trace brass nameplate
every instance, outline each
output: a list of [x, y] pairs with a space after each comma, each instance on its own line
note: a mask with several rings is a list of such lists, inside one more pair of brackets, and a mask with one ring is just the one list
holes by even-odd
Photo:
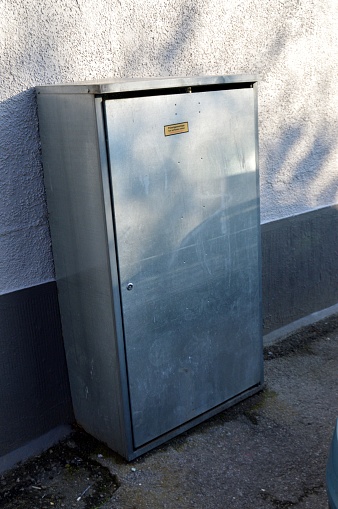
[[164, 134], [165, 136], [169, 136], [189, 132], [189, 129], [188, 122], [182, 122], [184, 123], [180, 123], [168, 125], [164, 126]]

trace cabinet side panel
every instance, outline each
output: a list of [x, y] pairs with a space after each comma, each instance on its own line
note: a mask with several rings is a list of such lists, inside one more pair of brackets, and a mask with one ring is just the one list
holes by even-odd
[[93, 435], [121, 454], [126, 455], [127, 445], [118, 359], [116, 331], [112, 298], [112, 289], [101, 173], [94, 96], [61, 94], [63, 95], [38, 95], [39, 117], [46, 190], [63, 332], [75, 415], [78, 423]]

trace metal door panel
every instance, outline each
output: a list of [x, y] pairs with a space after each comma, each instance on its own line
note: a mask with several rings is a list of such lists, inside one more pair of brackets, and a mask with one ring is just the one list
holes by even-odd
[[[256, 168], [256, 141], [253, 88], [198, 93], [109, 100], [105, 102], [123, 318], [134, 442], [136, 448], [218, 405], [260, 382], [261, 372], [260, 309], [260, 283], [258, 237], [258, 198]], [[186, 122], [190, 131], [168, 136], [164, 136], [164, 126]], [[126, 289], [131, 282], [132, 290]]]

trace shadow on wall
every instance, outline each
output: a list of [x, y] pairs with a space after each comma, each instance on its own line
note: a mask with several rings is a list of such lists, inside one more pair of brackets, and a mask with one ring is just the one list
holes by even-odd
[[264, 217], [278, 218], [293, 215], [314, 208], [318, 208], [321, 198], [326, 197], [327, 203], [335, 203], [337, 199], [338, 176], [335, 166], [329, 161], [337, 147], [337, 141], [334, 134], [333, 129], [328, 129], [324, 126], [319, 126], [313, 134], [307, 136], [307, 126], [301, 125], [285, 127], [281, 133], [280, 138], [269, 147], [264, 161], [265, 173], [265, 180], [262, 190], [262, 202], [264, 206]]
[[36, 101], [34, 89], [30, 89], [2, 102], [0, 106], [0, 166], [1, 170], [0, 179], [0, 294], [9, 292], [15, 289], [33, 286], [53, 279], [54, 275], [44, 186], [40, 150]]
[[[196, 62], [189, 50], [191, 45], [198, 37], [196, 27], [200, 14], [200, 8], [197, 2], [193, 2], [187, 1], [178, 3], [175, 7], [175, 13], [174, 28], [167, 39], [166, 44], [158, 39], [156, 32], [148, 31], [146, 36], [140, 40], [135, 38], [135, 44], [132, 50], [128, 54], [124, 55], [124, 63], [119, 69], [119, 77], [123, 77], [130, 78], [138, 76], [145, 76], [146, 70], [149, 64], [148, 74], [151, 76], [156, 75], [163, 76], [182, 75], [181, 67], [182, 63], [182, 59], [188, 56], [184, 54], [189, 52], [190, 56], [188, 66], [189, 70], [188, 75], [197, 75], [206, 73], [201, 70], [201, 64]], [[162, 24], [161, 17], [157, 20]], [[153, 73], [156, 68], [157, 72]]]

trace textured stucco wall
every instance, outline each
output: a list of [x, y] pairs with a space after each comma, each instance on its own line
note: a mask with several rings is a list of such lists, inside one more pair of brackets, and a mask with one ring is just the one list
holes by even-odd
[[0, 0], [0, 84], [0, 294], [53, 279], [53, 268], [41, 169], [35, 100], [32, 89], [35, 85], [113, 76], [118, 77], [181, 75], [258, 73], [261, 77], [259, 89], [260, 111], [260, 140], [262, 220], [266, 222], [338, 202], [337, 184], [338, 134], [338, 95], [336, 83], [338, 67], [338, 12], [336, 0], [147, 0], [44, 0], [37, 2], [21, 0]]

